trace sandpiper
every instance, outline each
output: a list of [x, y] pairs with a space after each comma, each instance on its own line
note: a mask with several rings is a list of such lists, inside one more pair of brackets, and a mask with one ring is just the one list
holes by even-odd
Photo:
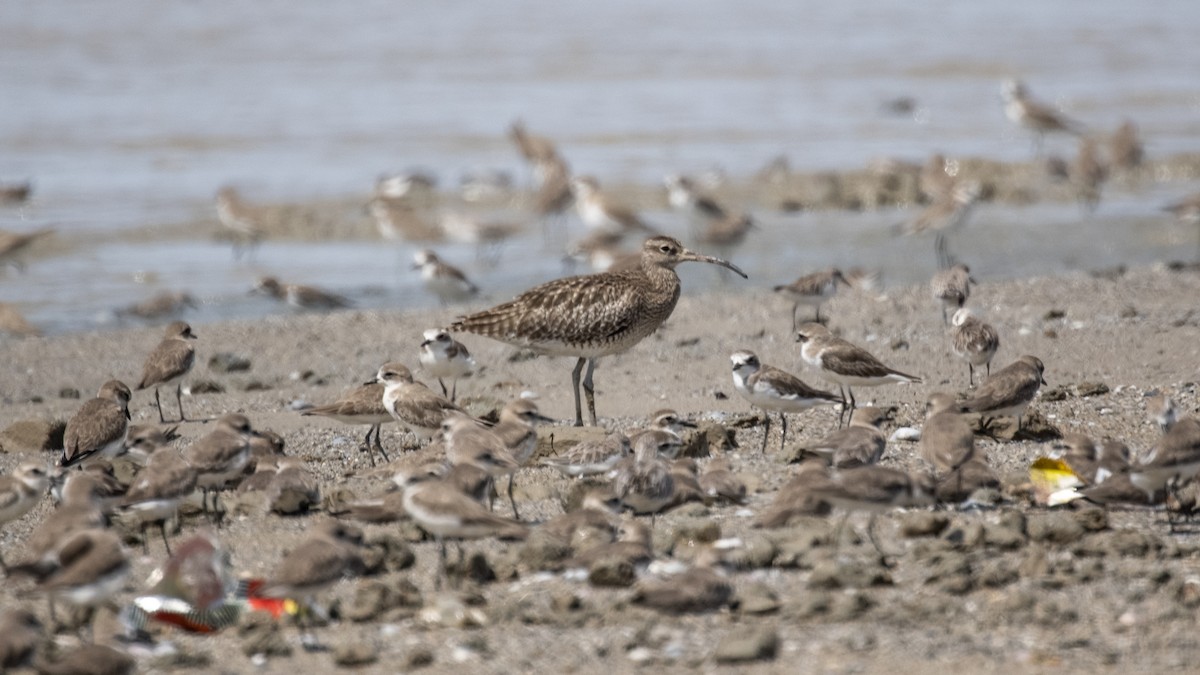
[[401, 363], [392, 362], [381, 367], [379, 373], [379, 381], [384, 384], [383, 405], [392, 417], [412, 432], [417, 437], [418, 442], [429, 440], [442, 431], [442, 425], [448, 414], [455, 412], [462, 413], [462, 409], [444, 397], [435, 393], [423, 384], [415, 381], [409, 369]]
[[1148, 393], [1145, 403], [1147, 413], [1164, 435], [1178, 420], [1178, 411], [1174, 400], [1169, 396], [1157, 390]]
[[311, 286], [281, 283], [276, 277], [267, 276], [259, 279], [252, 292], [265, 294], [275, 299], [286, 303], [295, 309], [304, 310], [333, 310], [351, 307], [353, 303], [345, 297]]
[[386, 462], [390, 460], [380, 441], [381, 426], [395, 420], [383, 402], [385, 386], [381, 379], [382, 368], [375, 379], [351, 390], [333, 403], [308, 409], [301, 412], [301, 416], [320, 416], [336, 420], [345, 424], [360, 425], [370, 425], [360, 449], [367, 453], [372, 465], [376, 465], [373, 452], [377, 450]]
[[[449, 395], [451, 402], [456, 400], [457, 380], [472, 373], [476, 364], [466, 347], [455, 339], [445, 330], [435, 328], [425, 330], [420, 347], [419, 360], [426, 372], [437, 378], [444, 395]], [[452, 389], [448, 392], [444, 383], [444, 378], [452, 379]]]
[[0, 266], [11, 265], [15, 267], [17, 271], [23, 271], [25, 267], [22, 257], [23, 253], [33, 244], [40, 239], [55, 233], [53, 229], [45, 228], [29, 232], [13, 232], [0, 230]]
[[142, 376], [136, 388], [140, 391], [152, 386], [155, 388], [155, 400], [161, 422], [166, 422], [161, 406], [159, 387], [165, 385], [176, 383], [177, 403], [181, 422], [186, 420], [181, 401], [181, 380], [192, 368], [195, 358], [195, 350], [190, 341], [197, 339], [189, 324], [182, 321], [175, 321], [168, 325], [163, 339], [147, 358], [144, 364]]
[[867, 529], [868, 537], [879, 553], [884, 555], [873, 533], [876, 515], [893, 508], [926, 505], [933, 502], [936, 488], [933, 478], [925, 474], [911, 474], [895, 469], [873, 464], [868, 464], [839, 471], [831, 482], [814, 491], [815, 495], [835, 508], [846, 510], [846, 518], [839, 527], [839, 533], [836, 538], [840, 541], [840, 531], [851, 513], [855, 511], [866, 511], [872, 513]]
[[[514, 518], [520, 518], [513, 492], [513, 476], [521, 468], [521, 464], [495, 428], [485, 428], [480, 422], [465, 414], [456, 412], [448, 415], [442, 426], [442, 441], [445, 447], [446, 458], [452, 465], [467, 464], [472, 465], [488, 473], [494, 479], [507, 474], [510, 478], [508, 494], [513, 511]], [[509, 417], [510, 424], [514, 421], [510, 412]]]
[[669, 174], [663, 179], [668, 192], [668, 203], [675, 209], [683, 213], [688, 217], [694, 237], [716, 224], [730, 220], [730, 212], [709, 195], [703, 194], [690, 177], [679, 174]]
[[969, 373], [969, 385], [974, 386], [973, 375], [975, 367], [984, 366], [990, 377], [990, 363], [1000, 346], [999, 335], [995, 328], [975, 315], [973, 311], [965, 307], [957, 310], [951, 320], [952, 328], [952, 348], [955, 355], [967, 362]]
[[88, 624], [95, 608], [105, 603], [122, 589], [131, 571], [131, 566], [118, 536], [113, 532], [97, 529], [89, 529], [76, 532], [58, 543], [51, 555], [19, 570], [37, 579], [37, 587], [52, 599], [61, 600], [89, 611]]
[[245, 250], [252, 258], [255, 249], [265, 233], [262, 223], [262, 215], [258, 209], [246, 203], [235, 188], [231, 186], [225, 186], [218, 191], [216, 199], [216, 210], [221, 224], [225, 227], [233, 241], [233, 254], [235, 259], [240, 259]]
[[775, 286], [773, 291], [792, 300], [794, 304], [792, 310], [792, 330], [796, 330], [796, 313], [800, 305], [816, 308], [815, 322], [821, 322], [820, 313], [821, 304], [831, 298], [836, 294], [839, 285], [849, 285], [841, 270], [832, 267], [824, 270], [802, 276], [790, 284]]
[[141, 523], [144, 553], [149, 549], [145, 531], [150, 525], [157, 524], [168, 556], [171, 552], [166, 530], [166, 522], [175, 517], [182, 501], [194, 492], [197, 484], [197, 472], [179, 452], [172, 448], [165, 447], [157, 450], [150, 456], [147, 466], [137, 475], [122, 501], [122, 506]]
[[1066, 133], [1077, 135], [1082, 133], [1081, 125], [1048, 106], [1032, 99], [1024, 83], [1015, 79], [1007, 79], [1002, 85], [1001, 92], [1005, 102], [1005, 114], [1011, 122], [1034, 132], [1036, 148], [1040, 152], [1044, 137], [1048, 133]]
[[589, 569], [594, 565], [603, 561], [619, 561], [626, 562], [636, 568], [643, 568], [653, 560], [652, 531], [643, 523], [626, 519], [619, 526], [616, 541], [601, 543], [582, 551], [564, 563], [565, 569]]
[[634, 592], [631, 602], [665, 613], [674, 614], [714, 611], [730, 603], [735, 597], [734, 586], [725, 576], [714, 568], [720, 560], [713, 549], [706, 549], [696, 556], [693, 567], [684, 572], [656, 583], [641, 584]]
[[446, 539], [462, 540], [495, 537], [506, 539], [524, 539], [528, 533], [527, 527], [521, 523], [493, 514], [477, 501], [446, 483], [433, 479], [426, 474], [416, 473], [402, 479], [404, 509], [418, 526], [437, 540], [440, 554], [439, 574], [437, 578], [437, 588], [446, 574]]
[[522, 120], [516, 120], [510, 125], [509, 136], [522, 156], [531, 163], [536, 163], [551, 160], [560, 156], [554, 142], [548, 138], [529, 133], [526, 129]]
[[627, 432], [632, 442], [637, 436], [648, 431], [659, 430], [671, 433], [683, 440], [684, 434], [697, 428], [697, 424], [681, 416], [674, 409], [660, 409], [651, 413], [648, 426], [644, 429], [632, 429]]
[[592, 425], [596, 424], [592, 376], [596, 359], [627, 350], [658, 329], [673, 311], [680, 295], [680, 280], [674, 269], [681, 262], [696, 261], [724, 266], [745, 278], [746, 274], [730, 262], [688, 251], [674, 238], [658, 236], [647, 239], [643, 246], [641, 266], [635, 270], [570, 277], [549, 282], [525, 292], [514, 300], [455, 321], [447, 330], [471, 332], [553, 356], [574, 356], [578, 359], [572, 375], [577, 427], [583, 424], [581, 400], [579, 390], [581, 373], [587, 364], [587, 373], [582, 382]]
[[796, 340], [801, 344], [801, 356], [805, 362], [818, 369], [826, 380], [838, 385], [844, 399], [848, 398], [851, 411], [857, 407], [852, 390], [852, 386], [877, 386], [893, 383], [920, 383], [922, 378], [901, 372], [885, 365], [867, 351], [833, 335], [826, 326], [816, 323], [805, 323], [798, 328]]
[[958, 263], [948, 268], [938, 271], [932, 278], [930, 285], [932, 298], [941, 304], [943, 323], [948, 323], [948, 311], [962, 308], [970, 296], [971, 284], [977, 282], [971, 277], [969, 267], [963, 263]]
[[806, 443], [803, 449], [807, 454], [815, 454], [823, 458], [835, 468], [847, 468], [878, 463], [886, 450], [886, 436], [882, 429], [885, 422], [894, 421], [895, 407], [884, 408], [868, 406], [852, 411], [847, 427], [835, 431], [818, 441]]
[[127, 386], [118, 380], [110, 380], [100, 387], [96, 398], [86, 402], [67, 424], [64, 434], [64, 450], [58, 466], [68, 467], [87, 460], [92, 457], [115, 457], [124, 451], [130, 416], [128, 406], [132, 394]]
[[770, 504], [760, 512], [753, 522], [755, 528], [773, 528], [784, 527], [794, 516], [820, 515], [829, 514], [830, 506], [816, 495], [833, 483], [824, 459], [814, 457], [801, 462], [796, 472], [789, 481], [779, 490]]
[[1017, 418], [1018, 431], [1021, 427], [1023, 412], [1036, 395], [1041, 386], [1045, 384], [1043, 377], [1044, 365], [1039, 358], [1029, 355], [1023, 355], [1014, 362], [986, 378], [979, 387], [969, 398], [956, 403], [965, 412], [982, 414], [985, 430], [993, 418], [1000, 416], [1012, 416]]
[[624, 434], [615, 432], [598, 441], [583, 441], [572, 447], [564, 454], [544, 458], [540, 464], [554, 469], [568, 476], [579, 478], [590, 476], [607, 474], [623, 459], [630, 456], [632, 452], [631, 440]]
[[376, 224], [377, 230], [383, 239], [391, 241], [438, 242], [443, 240], [444, 234], [437, 223], [433, 222], [415, 208], [410, 199], [391, 198], [378, 194], [368, 203], [368, 209]]
[[622, 235], [637, 232], [654, 235], [656, 231], [647, 224], [630, 208], [613, 200], [602, 192], [596, 179], [589, 176], [575, 176], [569, 184], [575, 200], [577, 211], [581, 219], [588, 228]]
[[195, 309], [197, 305], [196, 299], [189, 293], [182, 291], [164, 291], [117, 311], [118, 315], [136, 317], [142, 319], [151, 320], [180, 314], [187, 308]]
[[81, 530], [106, 527], [109, 521], [102, 507], [99, 484], [92, 471], [93, 463], [81, 471], [69, 471], [62, 487], [62, 502], [56, 509], [39, 522], [24, 543], [24, 566], [31, 566], [43, 561], [52, 561], [55, 549], [72, 534]]
[[1108, 176], [1108, 168], [1101, 157], [1098, 142], [1095, 138], [1085, 136], [1080, 139], [1078, 153], [1075, 160], [1070, 169], [1070, 176], [1076, 190], [1078, 198], [1086, 214], [1090, 214], [1095, 211], [1100, 201], [1102, 187]]
[[[30, 511], [43, 497], [49, 486], [49, 480], [46, 468], [40, 464], [28, 462], [20, 465], [9, 475], [0, 476], [0, 525], [16, 520]], [[7, 575], [8, 568], [0, 555], [0, 566]]]
[[733, 473], [729, 461], [724, 458], [715, 458], [706, 463], [705, 470], [699, 477], [699, 484], [704, 494], [710, 499], [720, 499], [739, 504], [745, 501], [747, 494], [747, 487], [745, 482]]
[[946, 198], [951, 194], [956, 183], [957, 163], [949, 160], [941, 153], [933, 153], [921, 168], [918, 175], [918, 188], [923, 196], [930, 202], [936, 202]]
[[674, 480], [668, 462], [661, 457], [671, 457], [673, 452], [678, 450], [678, 438], [666, 432], [649, 432], [639, 436], [635, 445], [633, 461], [618, 469], [613, 481], [613, 489], [624, 507], [629, 507], [634, 513], [654, 515], [674, 502]]
[[1132, 169], [1140, 166], [1144, 158], [1144, 148], [1139, 136], [1138, 128], [1131, 120], [1125, 119], [1109, 139], [1109, 158], [1113, 166], [1122, 169]]
[[414, 269], [420, 270], [422, 281], [426, 289], [436, 296], [443, 306], [467, 301], [479, 293], [478, 287], [471, 283], [460, 269], [442, 261], [436, 253], [428, 248], [414, 253]]
[[[1185, 197], [1164, 207], [1163, 210], [1174, 215], [1179, 222], [1196, 226], [1200, 226], [1200, 191]], [[1200, 260], [1200, 241], [1198, 241], [1197, 255], [1197, 259]]]
[[0, 302], [0, 335], [5, 334], [18, 337], [30, 337], [42, 335], [42, 331], [25, 317], [17, 306], [10, 303]]
[[1200, 473], [1200, 421], [1191, 416], [1177, 421], [1148, 452], [1143, 455], [1130, 467], [1130, 478], [1134, 485], [1144, 491], [1149, 499], [1159, 490], [1176, 487]]
[[10, 608], [0, 612], [0, 668], [7, 670], [27, 667], [32, 665], [38, 646], [44, 641], [42, 624], [32, 612], [22, 608]]
[[319, 524], [310, 536], [287, 553], [281, 560], [259, 593], [267, 597], [298, 600], [308, 609], [315, 613], [320, 613], [315, 604], [315, 597], [344, 578], [358, 573], [364, 568], [360, 553], [363, 542], [363, 532], [355, 526], [337, 521], [326, 521]]
[[802, 412], [819, 405], [844, 404], [843, 400], [834, 394], [813, 388], [786, 371], [761, 363], [755, 353], [741, 349], [731, 355], [733, 382], [738, 393], [754, 406], [764, 410], [766, 421], [762, 449], [765, 454], [767, 448], [770, 426], [770, 413], [779, 412], [782, 427], [781, 449], [786, 448], [787, 413]]
[[208, 514], [208, 493], [213, 492], [213, 514], [219, 517], [218, 505], [220, 492], [232, 488], [245, 477], [244, 471], [250, 460], [250, 439], [254, 433], [248, 418], [238, 413], [229, 413], [220, 418], [211, 432], [195, 441], [183, 451], [184, 458], [197, 472], [197, 485], [203, 492], [202, 503], [205, 513]]
[[953, 395], [936, 392], [929, 396], [926, 406], [926, 421], [921, 431], [920, 448], [921, 457], [940, 475], [952, 473], [975, 456], [974, 433], [961, 415]]
[[520, 234], [523, 228], [519, 223], [505, 221], [484, 219], [477, 215], [456, 211], [448, 211], [441, 214], [440, 225], [450, 239], [463, 243], [475, 245], [476, 259], [488, 265], [496, 265], [504, 244], [511, 238]]
[[935, 252], [939, 268], [949, 267], [953, 259], [948, 250], [946, 239], [949, 234], [962, 228], [969, 217], [975, 204], [982, 195], [982, 186], [978, 181], [968, 180], [957, 183], [948, 196], [933, 202], [912, 221], [900, 226], [902, 232], [912, 235], [933, 232], [935, 240]]

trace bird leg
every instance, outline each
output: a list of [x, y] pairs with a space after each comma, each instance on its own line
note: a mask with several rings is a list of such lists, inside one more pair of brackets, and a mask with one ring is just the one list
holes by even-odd
[[449, 393], [444, 383], [443, 379], [439, 376], [438, 381], [444, 396], [449, 396]]
[[588, 367], [582, 383], [584, 392], [586, 396], [591, 426], [597, 426], [597, 418], [595, 410], [594, 396], [593, 375], [595, 364], [595, 358], [591, 358], [587, 360]]
[[521, 520], [515, 503], [514, 492], [514, 487], [516, 471], [515, 471], [510, 475], [510, 479], [508, 485], [508, 494], [513, 510], [514, 519]]
[[[180, 418], [180, 422], [187, 421], [182, 408], [181, 395], [181, 382], [176, 384], [176, 389], [177, 405], [179, 410]], [[157, 387], [156, 389], [156, 395], [157, 393]]]
[[380, 434], [381, 436], [381, 425], [374, 425], [375, 433], [374, 447], [386, 462], [390, 462], [390, 459], [383, 447], [381, 443]]
[[764, 435], [762, 444], [761, 453], [765, 455], [767, 448], [771, 423], [770, 411], [764, 411], [765, 423]]
[[797, 328], [796, 315], [798, 310], [799, 302], [793, 304], [791, 319], [792, 317], [792, 333], [796, 333]]
[[839, 408], [839, 422], [838, 429], [844, 428], [843, 427], [844, 418], [847, 412], [848, 398], [847, 399], [845, 388], [839, 384], [839, 394], [842, 400], [841, 406]]
[[969, 373], [969, 386], [974, 387], [973, 378], [973, 365], [970, 363], [968, 363]]
[[786, 413], [780, 413], [782, 430], [781, 441], [781, 452], [786, 448], [787, 422]]
[[587, 359], [580, 357], [577, 361], [576, 365], [572, 372], [572, 377], [573, 391], [575, 399], [575, 407], [576, 417], [575, 426], [579, 427], [583, 426], [580, 392], [580, 380], [582, 371]]
[[166, 531], [166, 519], [162, 520], [159, 520], [158, 523], [160, 531], [168, 556], [172, 555]]
[[435, 580], [435, 590], [440, 592], [442, 585], [443, 579], [447, 574], [447, 554], [445, 541], [443, 537], [438, 537], [439, 549], [439, 569], [438, 574]]
[[155, 390], [155, 395], [156, 405], [160, 419], [160, 423], [165, 423], [165, 419], [162, 411], [160, 399], [159, 389], [156, 385]]
[[451, 403], [456, 402], [456, 394], [458, 377], [455, 377], [452, 382], [452, 386], [450, 396]]
[[367, 452], [372, 468], [376, 466], [376, 465], [370, 442], [371, 440], [372, 434], [376, 427], [372, 425], [369, 429], [360, 448], [360, 452]]

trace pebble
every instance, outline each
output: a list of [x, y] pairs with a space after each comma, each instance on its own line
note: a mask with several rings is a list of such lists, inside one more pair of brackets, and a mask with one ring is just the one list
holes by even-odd
[[335, 664], [346, 667], [353, 667], [371, 664], [378, 660], [378, 649], [370, 644], [358, 642], [338, 644], [334, 649], [332, 658]]
[[779, 644], [778, 635], [774, 628], [760, 627], [737, 627], [724, 636], [719, 643], [713, 656], [718, 663], [742, 663], [766, 660], [773, 660], [777, 655]]
[[914, 442], [919, 441], [921, 437], [921, 430], [914, 427], [905, 426], [896, 429], [888, 439], [892, 442], [903, 441]]
[[251, 369], [252, 364], [250, 359], [230, 352], [220, 352], [211, 356], [208, 361], [208, 366], [211, 371], [221, 373], [243, 372]]
[[0, 448], [5, 452], [30, 453], [61, 449], [63, 445], [63, 436], [66, 426], [64, 422], [38, 419], [20, 420], [10, 425], [0, 433]]

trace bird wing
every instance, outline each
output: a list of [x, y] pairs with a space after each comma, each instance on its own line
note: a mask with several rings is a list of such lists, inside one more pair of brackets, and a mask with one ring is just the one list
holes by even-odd
[[893, 374], [900, 375], [916, 382], [920, 382], [920, 378], [893, 369], [885, 365], [867, 351], [851, 344], [843, 342], [838, 342], [827, 347], [820, 352], [820, 360], [823, 367], [838, 374], [857, 377], [885, 377]]
[[453, 411], [464, 412], [460, 407], [419, 383], [413, 383], [405, 386], [400, 395], [396, 399], [393, 406], [398, 417], [406, 423], [428, 429], [440, 427], [447, 413]]
[[645, 307], [644, 297], [636, 284], [624, 283], [627, 273], [604, 273], [559, 279], [533, 288], [511, 301], [481, 312], [461, 318], [452, 324], [447, 330], [476, 333], [518, 346], [535, 348], [541, 343], [563, 343], [567, 345], [586, 345], [614, 340], [636, 324]]
[[64, 451], [63, 462], [64, 466], [80, 460], [117, 438], [125, 427], [127, 420], [119, 405], [107, 399], [92, 399], [85, 403], [78, 412], [68, 423], [64, 433]]
[[385, 386], [379, 382], [358, 387], [336, 402], [327, 405], [316, 407], [303, 411], [301, 415], [334, 416], [373, 415], [387, 415], [388, 413], [382, 402]]
[[762, 389], [775, 392], [779, 397], [786, 399], [820, 399], [841, 402], [841, 398], [833, 393], [813, 388], [795, 376], [785, 371], [765, 365], [758, 372], [754, 384], [755, 389]]
[[1015, 363], [995, 373], [985, 381], [971, 398], [959, 403], [969, 412], [981, 412], [1006, 408], [1031, 400], [1040, 386], [1040, 378], [1021, 363]]
[[194, 347], [186, 342], [174, 339], [168, 339], [159, 344], [155, 350], [151, 353], [144, 365], [142, 377], [137, 387], [140, 390], [175, 377], [190, 370], [194, 362], [195, 354]]

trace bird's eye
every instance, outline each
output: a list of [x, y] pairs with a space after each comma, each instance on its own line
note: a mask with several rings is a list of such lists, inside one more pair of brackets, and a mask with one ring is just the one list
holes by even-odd
[[670, 245], [661, 245], [660, 250], [664, 253], [669, 253], [673, 250], [672, 249]]

